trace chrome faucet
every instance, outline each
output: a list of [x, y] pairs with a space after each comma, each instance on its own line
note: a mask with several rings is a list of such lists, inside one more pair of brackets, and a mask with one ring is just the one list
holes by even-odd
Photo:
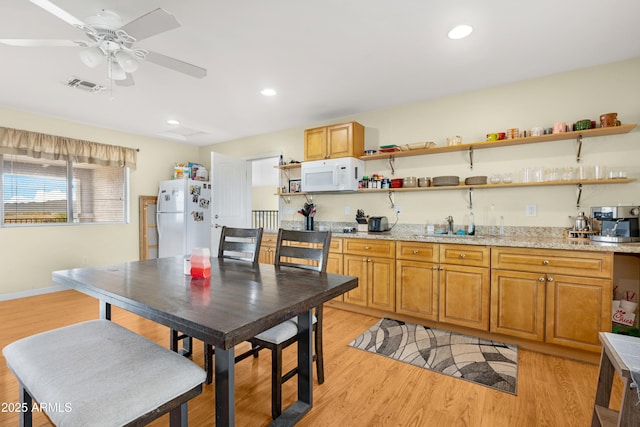
[[445, 218], [445, 219], [448, 223], [448, 230], [447, 234], [451, 234], [450, 235], [454, 234], [453, 224], [454, 222], [453, 218], [451, 215]]

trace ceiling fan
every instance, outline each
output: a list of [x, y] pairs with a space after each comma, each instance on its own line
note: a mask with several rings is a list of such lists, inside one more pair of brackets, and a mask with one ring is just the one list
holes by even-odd
[[50, 39], [0, 39], [0, 44], [23, 47], [40, 47], [44, 46], [63, 47], [81, 47], [80, 58], [85, 65], [94, 69], [106, 61], [108, 68], [108, 78], [123, 86], [132, 86], [134, 82], [131, 74], [137, 70], [140, 60], [145, 60], [170, 69], [198, 78], [203, 78], [208, 73], [206, 69], [189, 63], [135, 46], [135, 42], [181, 26], [175, 17], [161, 8], [156, 9], [123, 25], [121, 18], [117, 13], [104, 9], [83, 22], [48, 0], [29, 0], [34, 4], [79, 29], [88, 37], [89, 41]]

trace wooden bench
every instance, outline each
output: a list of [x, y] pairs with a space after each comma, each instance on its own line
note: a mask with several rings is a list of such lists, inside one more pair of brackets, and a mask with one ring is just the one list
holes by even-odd
[[[112, 322], [105, 320], [93, 320], [34, 335], [14, 342], [3, 349], [7, 364], [20, 382], [20, 406], [45, 413], [56, 426], [77, 426], [86, 425], [99, 426], [144, 425], [166, 413], [170, 413], [171, 426], [187, 425], [187, 401], [202, 393], [202, 384], [206, 378], [206, 372], [192, 362], [165, 348]], [[20, 425], [31, 426], [32, 410], [21, 412]]]

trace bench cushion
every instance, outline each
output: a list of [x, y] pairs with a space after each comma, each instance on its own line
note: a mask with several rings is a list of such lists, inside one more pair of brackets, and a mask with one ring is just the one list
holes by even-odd
[[[9, 367], [39, 405], [44, 404], [44, 411], [57, 426], [110, 426], [126, 424], [203, 383], [207, 374], [191, 361], [165, 348], [110, 321], [104, 320], [94, 320], [42, 333], [16, 341], [2, 350]], [[47, 412], [46, 407], [55, 409]]]

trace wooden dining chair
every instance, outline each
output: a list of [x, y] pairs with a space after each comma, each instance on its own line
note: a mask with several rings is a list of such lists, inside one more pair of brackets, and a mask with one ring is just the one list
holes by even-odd
[[[263, 228], [235, 228], [223, 226], [219, 243], [218, 258], [236, 259], [253, 263], [258, 263], [259, 251], [263, 234]], [[212, 345], [204, 343], [204, 366], [207, 374], [206, 379], [206, 384], [211, 384], [213, 380], [213, 356], [215, 352]], [[178, 346], [178, 341], [185, 340], [183, 355], [189, 355], [192, 343], [192, 338], [175, 330], [171, 330], [171, 337], [172, 349], [175, 350]], [[244, 359], [255, 352], [251, 350], [236, 356], [235, 361], [237, 362]]]
[[[275, 265], [292, 267], [322, 272], [326, 271], [331, 235], [330, 231], [294, 231], [279, 229], [275, 257]], [[282, 375], [282, 350], [296, 342], [298, 331], [297, 318], [286, 321], [258, 335], [250, 340], [253, 346], [254, 356], [257, 357], [258, 351], [265, 348], [271, 350], [272, 360], [272, 415], [274, 419], [282, 413], [282, 384], [296, 375], [298, 371], [297, 367]], [[315, 349], [313, 359], [316, 363], [318, 381], [321, 385], [324, 381], [324, 372], [322, 334], [322, 326], [323, 306], [316, 307], [313, 319], [314, 345]]]

